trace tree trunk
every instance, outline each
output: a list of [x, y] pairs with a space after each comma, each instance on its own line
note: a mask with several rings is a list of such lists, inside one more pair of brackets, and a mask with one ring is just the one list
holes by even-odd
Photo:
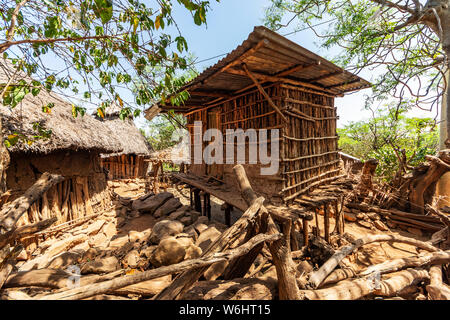
[[3, 119], [0, 115], [0, 132], [1, 136], [0, 147], [0, 197], [2, 196], [5, 191], [6, 193], [6, 170], [9, 165], [10, 160], [9, 153], [6, 147], [3, 142], [3, 128], [2, 123]]

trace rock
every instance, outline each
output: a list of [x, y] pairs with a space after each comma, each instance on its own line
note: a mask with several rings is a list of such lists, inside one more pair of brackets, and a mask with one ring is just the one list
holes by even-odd
[[194, 241], [193, 240], [188, 234], [184, 233], [181, 233], [175, 236], [175, 238], [183, 245], [186, 250], [189, 246], [194, 245]]
[[88, 225], [84, 230], [80, 230], [72, 233], [74, 236], [83, 233], [89, 235], [93, 235], [98, 233], [105, 223], [107, 221], [103, 220], [96, 220], [96, 221]]
[[117, 233], [116, 224], [114, 222], [110, 222], [103, 227], [102, 231], [106, 236], [109, 240], [110, 239]]
[[164, 237], [177, 235], [178, 234], [182, 232], [184, 227], [182, 223], [178, 221], [162, 220], [154, 225], [153, 230], [152, 228], [152, 233], [150, 234], [149, 241], [154, 244], [158, 244]]
[[419, 236], [422, 236], [423, 234], [423, 233], [420, 229], [411, 227], [408, 227], [407, 230], [409, 233]]
[[222, 233], [229, 228], [228, 227], [228, 226], [219, 222], [215, 222], [210, 224], [209, 225], [209, 226], [213, 226], [214, 227], [220, 231]]
[[169, 220], [178, 220], [184, 216], [185, 216], [187, 211], [184, 207], [186, 206], [184, 206], [171, 213], [168, 217]]
[[208, 229], [208, 226], [202, 223], [198, 223], [193, 226], [196, 231], [197, 231], [199, 235], [200, 234], [207, 229]]
[[101, 251], [95, 248], [91, 248], [84, 252], [84, 253], [82, 257], [83, 262], [91, 261], [95, 259], [98, 254], [99, 256], [100, 252]]
[[103, 233], [99, 233], [93, 237], [89, 239], [89, 243], [91, 247], [107, 247], [109, 243], [109, 241], [105, 234]]
[[359, 225], [369, 229], [372, 229], [372, 223], [370, 222], [368, 222], [364, 220], [358, 220], [357, 223]]
[[357, 215], [356, 213], [356, 218], [359, 220], [368, 220], [368, 218], [366, 214], [361, 212], [360, 211]]
[[183, 232], [187, 234], [195, 241], [196, 241], [198, 237], [198, 233], [196, 232], [194, 227], [193, 226], [189, 226], [184, 228]]
[[136, 250], [132, 250], [126, 254], [122, 261], [122, 264], [124, 268], [136, 268], [140, 259], [140, 256], [138, 251]]
[[85, 242], [78, 244], [74, 247], [72, 249], [73, 251], [78, 250], [86, 251], [90, 249], [92, 247], [89, 245], [89, 241], [85, 241]]
[[110, 242], [109, 246], [112, 247], [119, 247], [119, 248], [126, 244], [129, 240], [128, 234], [120, 234], [122, 235], [118, 235], [114, 236]]
[[380, 215], [379, 217], [378, 213], [374, 212], [369, 212], [365, 214], [373, 221], [380, 220]]
[[207, 216], [199, 216], [197, 220], [196, 219], [195, 224], [203, 224], [207, 225], [209, 224], [209, 220]]
[[146, 236], [146, 234], [142, 232], [134, 231], [136, 230], [131, 230], [128, 235], [129, 237], [129, 241], [132, 242], [141, 242], [145, 240]]
[[186, 249], [186, 253], [184, 259], [186, 260], [199, 258], [200, 257], [202, 253], [202, 249], [194, 244], [192, 244]]
[[150, 258], [157, 247], [158, 246], [150, 246], [146, 248], [141, 250], [140, 255], [140, 256], [144, 256], [149, 259]]
[[69, 265], [74, 265], [79, 263], [84, 254], [84, 251], [80, 250], [75, 251], [74, 249], [73, 251], [65, 252], [58, 256], [52, 259], [48, 265], [47, 264], [46, 268], [51, 269], [59, 269]]
[[192, 223], [191, 217], [189, 216], [185, 216], [181, 218], [180, 219], [179, 221], [185, 226], [191, 225]]
[[152, 196], [151, 196], [142, 200], [136, 199], [138, 200], [133, 201], [132, 206], [132, 210], [137, 210], [142, 213], [147, 213], [152, 214], [162, 205], [171, 198], [173, 198], [173, 194], [169, 192], [163, 192]]
[[379, 220], [374, 220], [376, 221], [373, 221], [374, 226], [378, 229], [382, 231], [387, 231], [389, 230], [385, 224]]
[[119, 269], [120, 267], [119, 262], [116, 257], [112, 256], [100, 259], [96, 259], [93, 261], [87, 262], [81, 269], [81, 274], [98, 273], [107, 273], [115, 271]]
[[214, 227], [209, 227], [209, 228], [200, 233], [200, 234], [195, 244], [199, 247], [204, 251], [217, 239], [221, 236], [221, 233]]
[[182, 206], [182, 205], [179, 199], [177, 198], [171, 198], [158, 208], [153, 214], [155, 218], [161, 217], [171, 213], [178, 209], [178, 208]]
[[186, 251], [184, 247], [176, 238], [172, 237], [167, 237], [162, 239], [150, 258], [150, 262], [156, 267], [165, 266], [178, 263], [182, 261], [185, 257]]
[[190, 218], [191, 216], [191, 222], [192, 224], [197, 222], [198, 218], [200, 217], [200, 213], [199, 212], [194, 210], [190, 210], [189, 213]]
[[344, 212], [344, 219], [348, 221], [353, 222], [357, 221], [357, 218], [355, 214], [348, 212]]

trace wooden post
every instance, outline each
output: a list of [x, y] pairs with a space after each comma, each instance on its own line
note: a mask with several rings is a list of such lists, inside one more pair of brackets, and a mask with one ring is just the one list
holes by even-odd
[[330, 212], [328, 209], [328, 204], [326, 204], [323, 206], [324, 214], [324, 237], [326, 242], [329, 243], [330, 243]]
[[210, 198], [210, 194], [207, 193], [205, 196], [206, 204], [206, 211], [208, 219], [211, 220], [211, 209]]
[[233, 209], [233, 206], [227, 203], [226, 202], [225, 211], [225, 223], [227, 226], [231, 226], [231, 213]]
[[308, 220], [304, 219], [302, 219], [302, 226], [304, 246], [307, 247], [309, 243], [308, 230]]
[[199, 212], [202, 212], [202, 208], [200, 194], [200, 190], [196, 188], [195, 188], [193, 192], [194, 194], [194, 209]]
[[189, 186], [190, 196], [190, 208], [194, 208], [193, 199], [194, 201], [193, 196], [193, 187], [191, 186]]

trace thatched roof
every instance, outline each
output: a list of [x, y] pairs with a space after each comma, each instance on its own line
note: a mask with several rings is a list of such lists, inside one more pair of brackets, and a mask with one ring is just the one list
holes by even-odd
[[154, 150], [150, 144], [141, 133], [131, 118], [129, 118], [122, 120], [119, 117], [120, 107], [114, 104], [105, 110], [105, 117], [103, 118], [96, 117], [97, 121], [101, 122], [114, 132], [116, 141], [121, 145], [122, 152], [106, 155], [102, 155], [102, 157], [107, 157], [125, 154], [130, 155], [132, 154], [137, 155], [148, 156]]
[[[72, 115], [72, 104], [63, 99], [55, 93], [47, 91], [43, 89], [35, 98], [32, 94], [27, 94], [25, 98], [14, 108], [9, 108], [0, 104], [0, 115], [3, 119], [3, 136], [19, 132], [28, 136], [33, 136], [37, 134], [33, 127], [33, 123], [39, 122], [41, 126], [47, 129], [51, 129], [52, 133], [50, 139], [41, 139], [36, 141], [30, 145], [20, 141], [10, 149], [10, 152], [29, 152], [46, 154], [60, 150], [82, 150], [106, 153], [117, 152], [122, 151], [122, 145], [115, 137], [114, 131], [88, 114], [74, 118]], [[0, 84], [7, 84], [9, 79], [13, 76], [15, 71], [7, 61], [0, 59]], [[49, 114], [43, 112], [41, 107], [50, 103], [55, 103]], [[16, 81], [24, 79], [28, 82], [32, 81], [26, 74], [22, 73], [15, 76]]]
[[109, 118], [103, 121], [102, 122], [115, 132], [117, 142], [121, 144], [122, 151], [113, 155], [120, 155], [124, 154], [131, 155], [131, 154], [138, 155], [149, 155], [153, 149], [139, 130], [134, 123], [132, 119], [128, 118], [124, 120], [118, 118]]

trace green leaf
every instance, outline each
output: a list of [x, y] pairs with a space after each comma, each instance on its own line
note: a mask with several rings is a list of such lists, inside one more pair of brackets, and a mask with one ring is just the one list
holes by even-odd
[[94, 0], [94, 12], [97, 17], [101, 19], [102, 23], [105, 24], [109, 22], [112, 19], [113, 15], [113, 5], [112, 0]]

